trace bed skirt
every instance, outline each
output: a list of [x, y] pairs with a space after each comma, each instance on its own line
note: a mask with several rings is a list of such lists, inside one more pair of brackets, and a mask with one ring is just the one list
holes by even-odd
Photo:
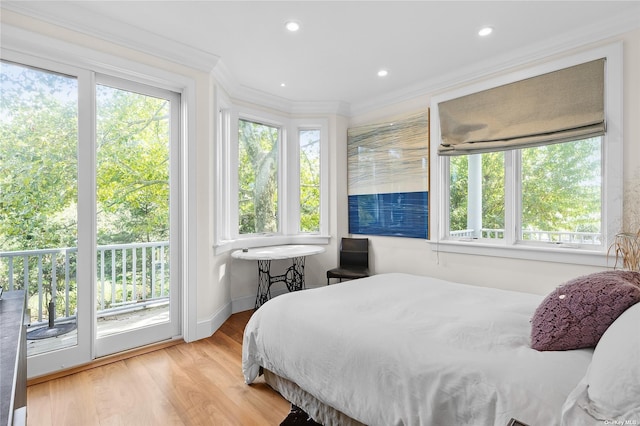
[[329, 406], [323, 403], [293, 382], [279, 376], [266, 369], [263, 369], [265, 381], [269, 385], [283, 396], [288, 401], [304, 410], [307, 414], [317, 422], [325, 426], [364, 426], [364, 424]]

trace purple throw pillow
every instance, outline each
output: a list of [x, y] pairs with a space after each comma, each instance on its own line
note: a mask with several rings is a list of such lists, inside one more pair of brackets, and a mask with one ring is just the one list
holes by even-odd
[[536, 310], [531, 321], [531, 347], [539, 351], [558, 350], [567, 350], [590, 347], [595, 347], [602, 335], [618, 316], [631, 306], [640, 301], [640, 273], [628, 271], [607, 271], [583, 276], [569, 281], [558, 287], [546, 297]]

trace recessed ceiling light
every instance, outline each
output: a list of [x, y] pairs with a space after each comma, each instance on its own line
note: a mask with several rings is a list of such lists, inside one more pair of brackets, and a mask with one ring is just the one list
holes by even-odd
[[292, 21], [288, 21], [285, 25], [286, 29], [291, 32], [295, 32], [299, 30], [300, 29], [300, 25], [298, 22]]
[[284, 82], [280, 84], [280, 87], [286, 87], [286, 82], [285, 84]]
[[478, 34], [481, 36], [487, 36], [493, 32], [493, 28], [488, 26], [486, 27], [484, 27], [478, 31]]
[[381, 70], [379, 70], [377, 74], [380, 77], [384, 77], [388, 75], [388, 71], [383, 69]]

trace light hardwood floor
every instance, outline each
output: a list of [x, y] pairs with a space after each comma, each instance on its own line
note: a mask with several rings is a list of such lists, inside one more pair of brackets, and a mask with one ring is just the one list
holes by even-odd
[[250, 386], [244, 383], [241, 368], [242, 333], [252, 311], [233, 314], [213, 336], [191, 343], [182, 343], [133, 357], [28, 386], [27, 409], [29, 426], [152, 425], [279, 425], [289, 412], [290, 404], [260, 379]]

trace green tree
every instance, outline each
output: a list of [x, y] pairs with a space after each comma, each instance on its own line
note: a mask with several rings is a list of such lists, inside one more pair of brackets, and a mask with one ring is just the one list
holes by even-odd
[[239, 166], [238, 175], [239, 197], [239, 230], [240, 234], [267, 232], [276, 232], [278, 228], [278, 172], [277, 168], [279, 133], [279, 128], [244, 120], [239, 120]]
[[[524, 230], [580, 232], [600, 232], [601, 195], [600, 138], [593, 138], [584, 140], [524, 149], [521, 151], [522, 177], [522, 226]], [[504, 154], [500, 152], [482, 154], [482, 222], [484, 228], [504, 229]], [[457, 156], [450, 159], [450, 230], [463, 230], [467, 228], [468, 185], [468, 156]]]
[[169, 107], [168, 101], [104, 86], [97, 86], [97, 150], [98, 240], [100, 244], [166, 240], [169, 236]]
[[[481, 154], [482, 174], [482, 222], [484, 228], [499, 229], [504, 229], [504, 176], [503, 153], [498, 152]], [[451, 158], [450, 166], [451, 174], [450, 205], [450, 230], [467, 230], [468, 212], [469, 156], [456, 156]]]
[[600, 138], [593, 138], [574, 142], [549, 145], [522, 150], [522, 182], [523, 229], [538, 230], [552, 230], [574, 232], [600, 232], [601, 193]]
[[300, 230], [303, 232], [319, 232], [320, 228], [320, 132], [317, 130], [305, 130], [300, 132]]
[[[67, 247], [74, 247], [77, 239], [77, 215], [76, 211], [77, 187], [77, 157], [76, 142], [78, 133], [77, 120], [77, 83], [74, 78], [24, 67], [0, 61], [0, 250], [4, 251]], [[33, 257], [20, 257], [13, 260], [14, 278], [14, 287], [27, 289], [30, 296], [37, 293], [40, 282], [44, 290], [44, 305], [48, 304], [54, 290], [54, 277], [64, 276], [65, 257], [54, 253]], [[6, 286], [8, 282], [8, 263], [2, 262], [0, 266], [0, 285]], [[69, 263], [71, 286], [75, 286], [75, 258], [72, 253]], [[56, 280], [55, 290], [59, 292], [64, 290], [64, 281]], [[63, 309], [63, 300], [58, 299], [58, 311]], [[70, 295], [70, 303], [74, 302], [76, 296]]]
[[74, 246], [77, 238], [75, 204], [77, 197], [77, 85], [75, 79], [59, 75], [21, 67], [3, 62], [1, 77], [0, 116], [0, 246], [4, 250], [19, 250]]

